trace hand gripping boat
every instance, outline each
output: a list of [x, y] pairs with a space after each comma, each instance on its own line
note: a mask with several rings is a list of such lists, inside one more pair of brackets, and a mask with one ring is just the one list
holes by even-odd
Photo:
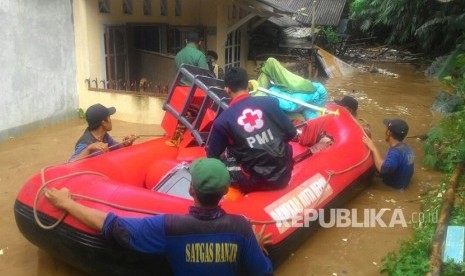
[[[163, 256], [142, 254], [121, 247], [112, 241], [105, 240], [95, 231], [87, 227], [71, 216], [65, 216], [44, 198], [42, 193], [43, 187], [68, 188], [76, 201], [93, 208], [123, 216], [138, 217], [168, 213], [185, 214], [193, 201], [188, 192], [190, 177], [187, 168], [192, 160], [205, 156], [204, 146], [208, 143], [210, 127], [217, 114], [228, 107], [229, 100], [223, 89], [223, 81], [209, 77], [207, 70], [184, 65], [177, 74], [164, 105], [165, 113], [162, 125], [166, 132], [166, 136], [90, 158], [44, 169], [26, 182], [18, 194], [14, 209], [16, 222], [23, 235], [32, 243], [59, 259], [91, 274], [104, 275], [161, 275], [170, 273], [170, 268]], [[324, 130], [334, 138], [334, 145], [313, 155], [307, 154], [308, 148], [292, 142], [296, 162], [289, 186], [280, 190], [249, 193], [245, 195], [231, 188], [220, 205], [229, 213], [242, 214], [260, 229], [265, 225], [265, 234], [272, 233], [272, 243], [268, 249], [273, 263], [276, 267], [307, 238], [318, 226], [318, 220], [310, 210], [325, 210], [339, 206], [359, 192], [372, 174], [373, 162], [369, 151], [362, 141], [363, 131], [354, 119], [342, 107], [339, 115], [331, 115], [337, 106], [327, 105], [328, 114], [316, 119], [325, 118]], [[192, 86], [177, 86], [182, 77], [192, 82]]]

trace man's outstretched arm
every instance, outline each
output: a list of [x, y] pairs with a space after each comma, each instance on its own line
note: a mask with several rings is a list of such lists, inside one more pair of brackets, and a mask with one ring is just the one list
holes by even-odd
[[50, 201], [53, 206], [59, 209], [63, 210], [67, 212], [89, 227], [96, 230], [101, 231], [103, 227], [106, 218], [108, 214], [104, 212], [82, 205], [74, 201], [71, 197], [69, 190], [65, 188], [58, 190], [54, 188], [50, 189], [46, 189], [44, 194], [46, 198]]
[[364, 136], [363, 138], [363, 142], [365, 143], [372, 153], [375, 166], [378, 172], [381, 172], [381, 168], [384, 162], [383, 158], [382, 157], [374, 143], [368, 136]]

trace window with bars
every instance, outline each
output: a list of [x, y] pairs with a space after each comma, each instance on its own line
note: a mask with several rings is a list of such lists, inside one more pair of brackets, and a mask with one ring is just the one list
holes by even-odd
[[240, 30], [236, 30], [228, 34], [225, 49], [225, 68], [227, 69], [233, 67], [239, 67], [241, 64], [241, 32]]
[[134, 41], [134, 45], [135, 49], [144, 50], [161, 53], [166, 53], [166, 38], [165, 40], [166, 26], [164, 25], [160, 25], [137, 25], [133, 26]]
[[128, 59], [126, 33], [126, 28], [123, 26], [106, 26], [104, 37], [105, 48], [106, 70], [106, 80], [107, 78], [106, 88], [115, 89], [124, 89], [126, 85], [126, 81], [129, 77], [128, 63]]
[[[202, 29], [200, 30], [195, 27], [175, 26], [163, 24], [150, 24], [146, 25], [131, 25], [134, 36], [134, 48], [140, 50], [145, 50], [165, 54], [172, 54], [174, 55], [185, 46], [185, 40], [188, 32], [195, 31], [201, 34], [205, 31]], [[199, 50], [203, 51], [206, 50], [202, 48]]]
[[[105, 69], [106, 73], [105, 80], [89, 80], [89, 88], [130, 91], [135, 91], [142, 87], [139, 80], [135, 81], [134, 78], [138, 78], [135, 68], [138, 62], [136, 59], [131, 59], [129, 52], [135, 49], [157, 53], [174, 55], [185, 46], [185, 41], [187, 33], [191, 31], [196, 31], [200, 34], [205, 34], [205, 29], [197, 26], [175, 26], [164, 24], [129, 24], [127, 25], [106, 25], [104, 36], [105, 62]], [[162, 87], [152, 86], [153, 91], [162, 89]], [[200, 51], [206, 51], [202, 47]]]

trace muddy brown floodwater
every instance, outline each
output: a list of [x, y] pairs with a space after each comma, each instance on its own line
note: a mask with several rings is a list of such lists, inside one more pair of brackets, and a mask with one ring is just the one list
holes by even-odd
[[[68, 275], [86, 275], [43, 252], [23, 238], [16, 226], [13, 214], [13, 206], [15, 198], [20, 188], [26, 180], [45, 166], [59, 164], [68, 159], [71, 154], [75, 142], [85, 127], [85, 121], [76, 119], [35, 131], [0, 142], [0, 275], [45, 275], [49, 276]], [[388, 64], [377, 64], [377, 66], [400, 75], [400, 78], [389, 78], [379, 74], [359, 73], [354, 76], [328, 80], [325, 85], [332, 101], [348, 94], [360, 100], [359, 116], [371, 122], [373, 139], [384, 155], [388, 147], [384, 140], [383, 118], [401, 117], [410, 124], [409, 136], [425, 134], [436, 119], [429, 110], [440, 87], [439, 82], [424, 77], [422, 70], [410, 65]], [[276, 270], [276, 275], [378, 275], [382, 257], [388, 252], [399, 248], [399, 241], [410, 238], [411, 228], [398, 225], [392, 228], [379, 226], [368, 228], [357, 227], [321, 228], [305, 242]], [[407, 222], [418, 218], [419, 207], [418, 196], [423, 188], [441, 182], [442, 178], [440, 173], [423, 167], [421, 161], [423, 154], [421, 141], [410, 137], [407, 141], [414, 149], [416, 156], [415, 174], [407, 191], [400, 192], [386, 187], [376, 179], [362, 192], [342, 208], [349, 209], [357, 209], [360, 215], [366, 207], [378, 211], [386, 209], [382, 219], [388, 223], [395, 209], [400, 208]], [[160, 126], [134, 124], [113, 120], [114, 127], [111, 135], [120, 140], [125, 134], [133, 133], [149, 135], [162, 133]], [[151, 138], [145, 137], [137, 142]]]

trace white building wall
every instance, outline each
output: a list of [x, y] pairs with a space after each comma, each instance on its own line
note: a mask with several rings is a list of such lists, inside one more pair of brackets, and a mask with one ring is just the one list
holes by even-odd
[[77, 115], [78, 101], [76, 86], [76, 68], [72, 9], [71, 1], [55, 0], [0, 0], [0, 54], [0, 140], [13, 136], [26, 130], [64, 120]]

